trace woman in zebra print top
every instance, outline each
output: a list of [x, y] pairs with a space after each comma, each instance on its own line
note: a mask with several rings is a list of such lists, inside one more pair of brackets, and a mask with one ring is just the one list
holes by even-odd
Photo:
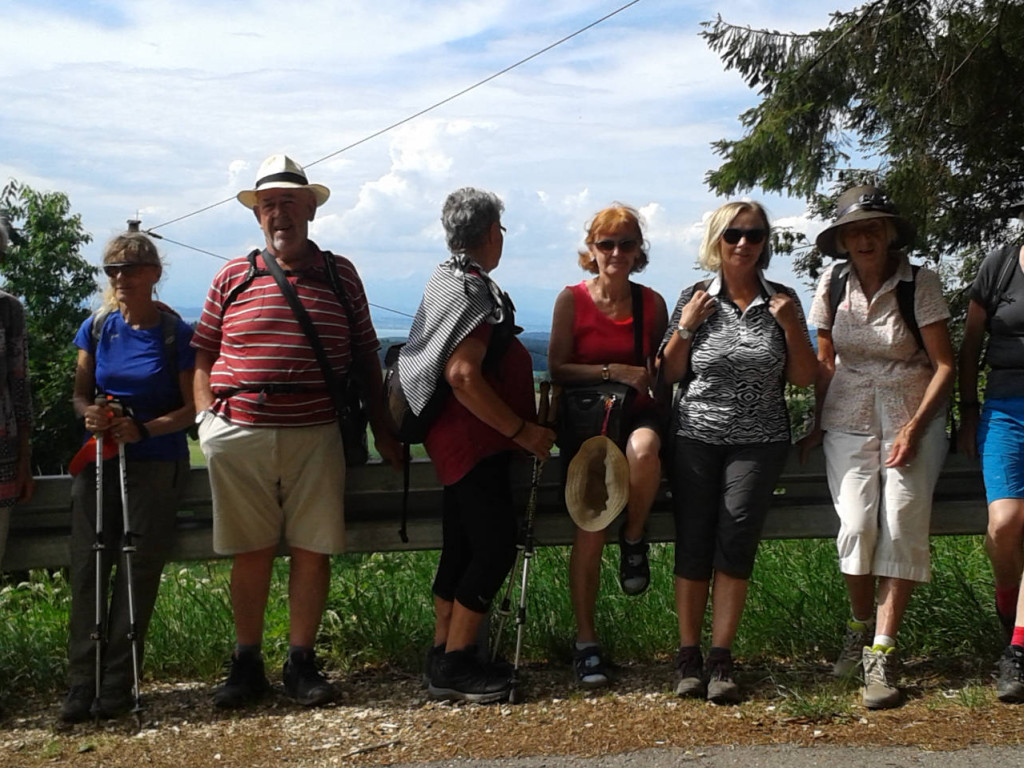
[[[741, 694], [732, 676], [731, 648], [743, 609], [763, 522], [791, 443], [784, 393], [785, 382], [806, 386], [813, 382], [818, 367], [798, 298], [792, 289], [767, 281], [762, 271], [768, 266], [770, 226], [764, 208], [755, 202], [734, 202], [722, 206], [709, 218], [700, 251], [701, 266], [717, 275], [682, 291], [670, 321], [661, 352], [661, 374], [667, 382], [680, 382], [681, 397], [673, 415], [674, 458], [670, 467], [676, 528], [675, 582], [680, 641], [677, 659], [677, 695], [706, 697], [716, 703], [736, 703]], [[706, 668], [700, 648], [701, 628], [710, 592], [712, 600], [712, 638]]]

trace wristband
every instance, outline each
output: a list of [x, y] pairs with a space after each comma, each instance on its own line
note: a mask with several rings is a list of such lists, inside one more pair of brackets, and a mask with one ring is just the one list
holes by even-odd
[[508, 437], [508, 439], [513, 440], [522, 432], [526, 425], [526, 418], [522, 419], [520, 424], [513, 434]]
[[141, 420], [137, 418], [133, 418], [132, 420], [136, 427], [139, 433], [141, 440], [145, 440], [151, 437], [149, 431]]

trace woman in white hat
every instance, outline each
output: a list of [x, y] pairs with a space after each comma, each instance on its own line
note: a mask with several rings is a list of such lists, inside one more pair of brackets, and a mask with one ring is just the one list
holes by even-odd
[[[156, 599], [164, 563], [173, 539], [178, 496], [188, 476], [189, 456], [185, 431], [195, 418], [192, 384], [194, 361], [191, 326], [153, 299], [163, 269], [156, 246], [144, 233], [127, 232], [114, 238], [104, 250], [103, 269], [108, 281], [101, 310], [85, 320], [73, 340], [78, 350], [73, 404], [88, 434], [104, 434], [104, 447], [124, 444], [127, 467], [128, 516], [135, 548], [132, 563], [135, 627], [130, 624], [126, 570], [121, 559], [124, 529], [117, 459], [104, 462], [103, 536], [100, 563], [102, 584], [111, 584], [109, 591], [96, 596], [96, 524], [97, 508], [95, 446], [83, 448], [90, 463], [73, 477], [72, 494], [68, 692], [61, 709], [61, 720], [73, 724], [94, 717], [115, 717], [131, 709], [136, 693], [132, 656], [133, 630], [141, 653]], [[96, 604], [103, 606], [100, 680], [96, 680]], [[97, 402], [98, 395], [115, 397], [122, 407], [121, 414]]]
[[[700, 264], [716, 276], [681, 291], [662, 350], [661, 372], [665, 381], [680, 381], [681, 395], [674, 416], [674, 458], [670, 468], [676, 529], [675, 584], [680, 640], [676, 663], [678, 696], [704, 697], [717, 704], [738, 703], [742, 695], [733, 677], [732, 647], [745, 602], [749, 580], [771, 496], [790, 448], [790, 424], [783, 394], [786, 382], [805, 387], [813, 381], [818, 369], [799, 301], [793, 289], [766, 280], [763, 271], [770, 261], [770, 223], [762, 206], [753, 202], [729, 202], [709, 217], [700, 249]], [[709, 595], [712, 602], [711, 645], [705, 665], [699, 642]]]
[[[1024, 565], [1024, 387], [1024, 277], [1024, 247], [1009, 243], [985, 256], [970, 290], [970, 299], [959, 360], [960, 424], [959, 445], [966, 456], [980, 457], [988, 505], [988, 526], [985, 544], [992, 564], [995, 587], [995, 608], [1008, 642], [999, 663], [997, 694], [1001, 701], [1012, 703], [1024, 702], [1024, 590], [1020, 590]], [[989, 365], [982, 407], [978, 401], [979, 365], [986, 331], [989, 335], [984, 360]], [[1013, 205], [1008, 213], [1015, 217], [1024, 217], [1024, 200]]]
[[[634, 288], [629, 276], [644, 269], [649, 258], [637, 210], [616, 204], [597, 213], [588, 225], [585, 250], [578, 252], [578, 265], [594, 276], [562, 290], [555, 302], [548, 354], [549, 369], [553, 382], [565, 384], [611, 381], [628, 385], [636, 391], [624, 447], [628, 471], [628, 499], [625, 519], [619, 530], [620, 560], [619, 581], [626, 594], [638, 595], [646, 590], [650, 582], [645, 525], [661, 480], [661, 420], [650, 393], [654, 382], [651, 373], [653, 357], [666, 326], [667, 312], [663, 297], [645, 285]], [[570, 560], [570, 589], [577, 628], [573, 658], [577, 681], [582, 687], [595, 688], [609, 684], [607, 667], [597, 640], [595, 617], [602, 553], [606, 537], [604, 529], [621, 508], [610, 507], [611, 515], [598, 516], [594, 525], [577, 525]], [[634, 319], [642, 315], [642, 349], [638, 359]], [[563, 462], [581, 447], [568, 443], [562, 435]], [[643, 308], [633, 306], [635, 295], [639, 295]], [[610, 488], [611, 496], [623, 489]]]
[[821, 253], [845, 260], [822, 274], [808, 319], [818, 328], [818, 355], [821, 365], [816, 391], [818, 415], [815, 429], [803, 442], [804, 449], [823, 440], [830, 489], [841, 526], [837, 540], [840, 568], [846, 581], [852, 609], [843, 648], [833, 673], [843, 677], [862, 667], [864, 678], [863, 702], [869, 708], [891, 708], [900, 702], [896, 637], [913, 588], [930, 578], [929, 531], [933, 491], [946, 454], [946, 405], [953, 381], [953, 356], [947, 326], [949, 313], [937, 274], [923, 267], [912, 267], [902, 250], [913, 241], [914, 230], [876, 186], [858, 186], [844, 192], [838, 200], [836, 220], [815, 241]]

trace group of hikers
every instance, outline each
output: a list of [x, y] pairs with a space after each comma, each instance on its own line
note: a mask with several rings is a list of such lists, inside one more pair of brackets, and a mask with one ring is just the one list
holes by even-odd
[[[830, 492], [841, 524], [836, 546], [851, 605], [834, 675], [863, 677], [863, 705], [883, 709], [900, 704], [898, 632], [913, 589], [930, 578], [929, 529], [933, 491], [947, 451], [946, 417], [956, 371], [939, 277], [906, 259], [916, 231], [877, 187], [857, 186], [840, 195], [834, 220], [815, 240], [819, 250], [837, 261], [821, 275], [808, 317], [817, 330], [817, 354], [796, 291], [767, 279], [772, 238], [769, 216], [758, 202], [726, 202], [706, 220], [698, 261], [711, 277], [683, 289], [671, 313], [660, 294], [630, 280], [649, 263], [649, 247], [638, 211], [617, 203], [593, 215], [577, 258], [587, 278], [562, 290], [555, 301], [548, 355], [550, 376], [566, 397], [583, 390], [614, 394], [619, 470], [602, 476], [625, 509], [618, 531], [620, 585], [628, 595], [641, 595], [650, 585], [646, 523], [664, 473], [670, 481], [675, 524], [676, 694], [724, 704], [742, 701], [731, 656], [770, 499], [792, 445], [784, 385], [815, 386], [815, 422], [799, 450], [823, 444]], [[370, 428], [382, 461], [400, 468], [404, 451], [387, 411], [377, 340], [361, 279], [352, 263], [309, 240], [309, 225], [330, 194], [287, 155], [273, 155], [261, 164], [254, 186], [237, 194], [262, 229], [266, 248], [229, 262], [215, 277], [195, 330], [153, 296], [163, 268], [158, 250], [143, 232], [126, 232], [106, 245], [104, 305], [79, 328], [73, 405], [91, 439], [73, 482], [68, 690], [59, 715], [66, 723], [121, 715], [138, 705], [138, 670], [189, 462], [186, 431], [195, 419], [213, 494], [213, 549], [232, 558], [230, 595], [236, 635], [227, 678], [212, 694], [217, 708], [240, 708], [271, 691], [261, 648], [272, 566], [282, 538], [289, 554], [289, 647], [282, 671], [285, 694], [304, 706], [323, 705], [336, 695], [316, 659], [315, 642], [328, 595], [330, 556], [344, 551], [345, 454], [354, 448], [339, 429], [341, 384], [353, 383], [366, 403]], [[450, 255], [432, 273], [396, 367], [411, 411], [425, 420], [424, 444], [440, 482], [443, 543], [432, 588], [436, 621], [424, 672], [430, 697], [485, 703], [509, 698], [514, 670], [477, 647], [483, 622], [515, 562], [519, 530], [509, 474], [517, 455], [545, 461], [557, 439], [565, 466], [589, 450], [589, 435], [539, 422], [530, 354], [516, 337], [514, 305], [492, 277], [504, 254], [503, 202], [493, 193], [464, 187], [446, 197], [441, 218]], [[1024, 702], [1024, 346], [1024, 249], [1011, 245], [987, 256], [972, 287], [959, 368], [960, 441], [966, 454], [980, 456], [989, 507], [987, 546], [994, 572], [996, 610], [1007, 635], [996, 687], [1001, 701]], [[0, 428], [0, 542], [4, 541], [10, 505], [31, 495], [31, 416], [22, 307], [11, 295], [0, 294], [6, 356]], [[568, 577], [576, 628], [572, 670], [580, 687], [609, 686], [610, 665], [594, 626], [606, 530], [620, 509], [591, 518], [570, 502], [576, 526]], [[986, 334], [988, 374], [983, 404], [978, 391], [982, 341]], [[117, 540], [130, 536], [133, 568], [119, 565]], [[701, 648], [710, 599], [710, 645]]]

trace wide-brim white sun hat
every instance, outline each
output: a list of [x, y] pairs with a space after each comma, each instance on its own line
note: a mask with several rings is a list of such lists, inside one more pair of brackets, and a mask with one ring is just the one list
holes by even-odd
[[324, 204], [330, 196], [330, 190], [321, 184], [310, 184], [303, 168], [289, 156], [281, 154], [275, 154], [263, 161], [256, 175], [256, 181], [253, 189], [240, 191], [235, 197], [245, 206], [251, 209], [255, 208], [257, 203], [257, 192], [269, 189], [308, 189], [313, 193], [318, 207]]
[[604, 529], [624, 510], [629, 498], [629, 467], [626, 457], [616, 444], [606, 436], [600, 435], [586, 440], [571, 461], [568, 470], [565, 489], [565, 501], [569, 514], [578, 527], [586, 531], [599, 531]]

